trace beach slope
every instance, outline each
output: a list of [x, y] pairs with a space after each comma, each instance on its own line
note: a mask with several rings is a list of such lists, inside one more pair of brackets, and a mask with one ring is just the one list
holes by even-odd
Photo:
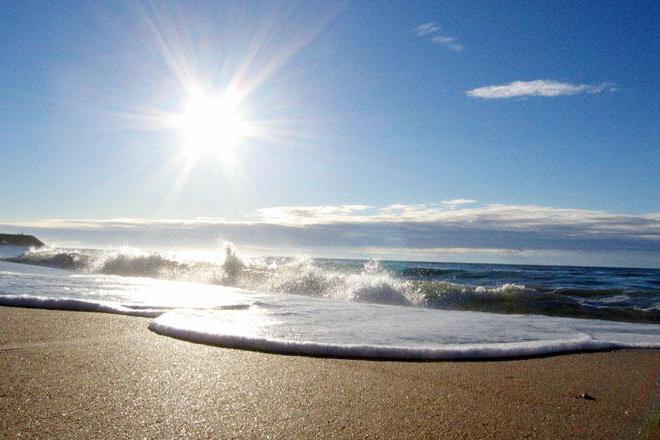
[[64, 437], [69, 438], [157, 438], [188, 437], [229, 438], [233, 437], [318, 438], [338, 437], [401, 438], [619, 438], [658, 437], [660, 350], [625, 350], [603, 353], [576, 354], [524, 360], [489, 362], [388, 362], [311, 358], [268, 354], [203, 346], [157, 335], [147, 330], [148, 319], [102, 314], [0, 307], [0, 438]]

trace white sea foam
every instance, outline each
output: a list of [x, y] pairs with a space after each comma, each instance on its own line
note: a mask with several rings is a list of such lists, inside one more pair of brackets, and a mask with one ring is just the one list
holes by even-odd
[[313, 300], [312, 305], [306, 298], [286, 304], [258, 304], [242, 310], [204, 311], [174, 311], [163, 314], [151, 322], [150, 328], [160, 334], [207, 344], [271, 352], [303, 355], [366, 358], [421, 360], [444, 360], [503, 358], [534, 356], [565, 352], [603, 350], [621, 348], [660, 348], [660, 326], [526, 315], [503, 315], [478, 312], [447, 311], [395, 306], [355, 304], [326, 300]]
[[49, 309], [81, 311], [122, 314], [131, 316], [150, 317], [155, 317], [163, 314], [166, 310], [160, 309], [133, 307], [129, 307], [116, 303], [97, 300], [93, 301], [71, 298], [38, 297], [25, 295], [0, 295], [0, 306], [8, 306]]
[[95, 311], [154, 317], [149, 328], [160, 334], [207, 344], [280, 353], [322, 356], [421, 360], [444, 359], [482, 359], [532, 356], [583, 350], [599, 350], [631, 347], [644, 348], [660, 348], [660, 325], [549, 317], [534, 315], [508, 315], [360, 303], [308, 296], [255, 293], [227, 287], [139, 278], [84, 274], [0, 262], [0, 304], [6, 305]]
[[302, 295], [368, 303], [420, 306], [444, 309], [483, 311], [491, 313], [538, 313], [558, 316], [660, 323], [657, 274], [649, 270], [599, 270], [528, 267], [504, 267], [423, 263], [389, 262], [382, 265], [377, 259], [366, 262], [296, 258], [239, 257], [231, 245], [227, 245], [225, 253], [158, 252], [128, 248], [106, 249], [68, 249], [62, 248], [18, 249], [10, 250], [8, 261], [77, 271], [82, 274], [131, 276], [224, 285], [251, 291]]

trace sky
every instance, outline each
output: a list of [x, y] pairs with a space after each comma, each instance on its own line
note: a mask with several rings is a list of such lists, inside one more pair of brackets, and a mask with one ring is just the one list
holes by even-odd
[[[660, 42], [657, 29], [660, 7], [657, 2], [412, 2], [193, 2], [7, 1], [0, 5], [0, 230], [34, 233], [61, 245], [216, 246], [226, 240], [256, 253], [430, 260], [660, 267]], [[189, 122], [192, 97], [230, 96], [232, 105], [218, 123], [233, 133], [231, 148], [191, 148], [191, 141], [207, 128]]]

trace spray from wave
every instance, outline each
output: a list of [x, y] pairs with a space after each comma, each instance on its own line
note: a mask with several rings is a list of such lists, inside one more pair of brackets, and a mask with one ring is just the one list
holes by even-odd
[[[597, 282], [586, 288], [567, 287], [555, 284], [529, 287], [524, 276], [533, 276], [530, 280], [542, 280], [550, 275], [539, 270], [529, 275], [523, 275], [530, 271], [512, 266], [505, 270], [481, 265], [466, 267], [430, 267], [413, 263], [382, 263], [377, 260], [362, 262], [351, 260], [325, 260], [306, 258], [241, 258], [230, 243], [226, 243], [223, 261], [190, 260], [173, 254], [148, 253], [127, 249], [113, 251], [45, 248], [29, 251], [8, 261], [100, 274], [145, 277], [216, 284], [255, 291], [309, 296], [379, 304], [419, 306], [455, 310], [466, 310], [516, 314], [536, 314], [655, 323], [660, 322], [660, 293], [656, 290], [636, 290], [628, 288], [598, 288]], [[584, 274], [570, 272], [558, 275], [577, 283], [584, 282]], [[647, 282], [652, 286], [655, 278], [651, 277]]]

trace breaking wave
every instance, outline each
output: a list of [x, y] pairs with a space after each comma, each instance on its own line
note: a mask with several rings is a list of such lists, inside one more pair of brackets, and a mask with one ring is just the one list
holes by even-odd
[[[660, 322], [660, 291], [654, 287], [660, 278], [654, 273], [645, 275], [635, 270], [621, 269], [615, 275], [579, 268], [564, 269], [514, 266], [496, 267], [485, 265], [453, 265], [404, 263], [371, 261], [331, 260], [304, 258], [240, 258], [231, 246], [227, 246], [223, 261], [185, 259], [173, 254], [140, 252], [123, 249], [114, 251], [45, 248], [29, 251], [5, 261], [64, 269], [88, 273], [164, 279], [215, 284], [262, 292], [277, 293], [393, 305], [408, 305], [453, 310], [465, 310], [515, 314], [534, 314], [656, 323]], [[602, 287], [602, 278], [614, 276], [619, 280], [631, 279], [630, 285], [621, 287], [617, 283]], [[644, 288], [635, 288], [640, 277], [645, 280]]]
[[71, 271], [10, 263], [0, 261], [0, 305], [109, 313], [151, 318], [149, 328], [158, 334], [195, 342], [233, 348], [297, 355], [399, 360], [423, 360], [502, 359], [549, 355], [577, 351], [610, 350], [624, 348], [660, 348], [660, 334], [656, 325], [533, 315], [508, 315], [363, 303], [298, 295], [288, 295], [254, 292], [222, 286], [145, 278], [76, 273]]

